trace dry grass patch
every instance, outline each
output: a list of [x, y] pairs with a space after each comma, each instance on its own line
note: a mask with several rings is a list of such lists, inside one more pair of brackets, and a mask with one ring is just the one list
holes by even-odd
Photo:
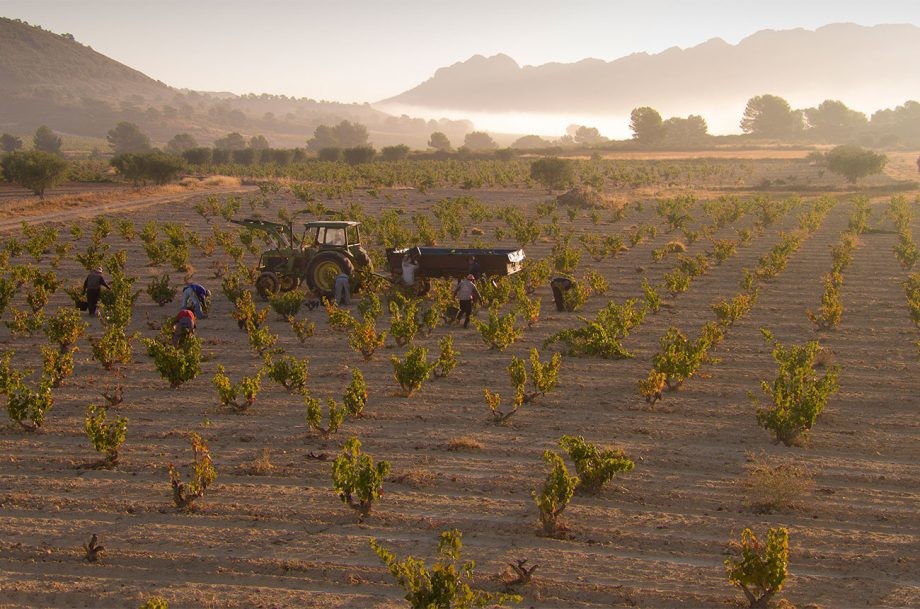
[[451, 439], [444, 448], [449, 451], [472, 451], [481, 450], [484, 448], [483, 444], [474, 438], [469, 436], [463, 436]]
[[237, 468], [240, 473], [253, 476], [261, 476], [270, 474], [276, 468], [270, 461], [270, 450], [267, 448], [263, 448], [260, 455], [251, 461], [243, 463]]
[[440, 475], [421, 468], [413, 468], [406, 472], [396, 476], [392, 476], [389, 481], [394, 483], [403, 484], [415, 488], [422, 488], [432, 486]]
[[749, 455], [746, 476], [744, 482], [747, 507], [758, 513], [769, 513], [782, 510], [795, 509], [802, 506], [814, 486], [813, 478], [806, 467], [788, 458], [769, 456], [762, 453], [755, 455]]

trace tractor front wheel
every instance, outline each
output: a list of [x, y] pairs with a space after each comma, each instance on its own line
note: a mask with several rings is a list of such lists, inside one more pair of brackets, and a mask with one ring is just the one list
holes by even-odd
[[268, 300], [271, 296], [279, 291], [281, 283], [277, 275], [277, 274], [267, 271], [260, 274], [256, 280], [255, 284], [256, 290], [260, 297], [264, 300]]

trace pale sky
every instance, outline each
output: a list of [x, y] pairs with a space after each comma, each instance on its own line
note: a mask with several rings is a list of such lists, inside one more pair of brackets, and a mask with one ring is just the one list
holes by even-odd
[[865, 26], [886, 23], [920, 23], [920, 0], [482, 0], [0, 0], [0, 16], [21, 19], [57, 33], [70, 33], [83, 44], [171, 86], [206, 91], [270, 93], [346, 102], [374, 102], [400, 93], [431, 77], [436, 69], [476, 55], [508, 54], [522, 65], [577, 61], [589, 57], [609, 61], [634, 52], [659, 52], [671, 46], [690, 47], [717, 36], [733, 44], [761, 29], [815, 28], [834, 22], [854, 22]]

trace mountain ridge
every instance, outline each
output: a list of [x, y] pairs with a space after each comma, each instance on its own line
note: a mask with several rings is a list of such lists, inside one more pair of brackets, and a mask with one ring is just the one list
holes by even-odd
[[565, 112], [627, 114], [637, 106], [651, 105], [667, 112], [698, 112], [729, 99], [735, 103], [768, 92], [783, 96], [821, 97], [845, 100], [851, 91], [861, 101], [881, 84], [893, 92], [885, 97], [888, 105], [913, 97], [920, 88], [920, 73], [913, 67], [915, 57], [920, 57], [920, 27], [908, 24], [865, 26], [849, 23], [823, 25], [817, 29], [759, 30], [733, 45], [717, 37], [686, 48], [672, 47], [657, 53], [638, 52], [608, 61], [591, 58], [572, 63], [553, 62], [536, 66], [521, 65], [505, 53], [485, 58], [481, 54], [437, 70], [431, 78], [398, 95], [376, 102], [381, 109], [393, 104], [474, 112]]

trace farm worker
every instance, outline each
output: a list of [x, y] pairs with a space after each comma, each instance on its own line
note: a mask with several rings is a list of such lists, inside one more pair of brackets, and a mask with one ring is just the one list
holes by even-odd
[[197, 318], [205, 318], [206, 316], [203, 311], [203, 304], [206, 298], [210, 297], [211, 291], [196, 283], [189, 283], [183, 288], [181, 301], [180, 305], [182, 309], [191, 309], [195, 314]]
[[474, 277], [474, 280], [478, 280], [482, 273], [481, 266], [475, 255], [470, 255], [468, 261], [468, 273]]
[[416, 273], [419, 267], [419, 263], [415, 260], [416, 256], [412, 253], [404, 256], [402, 260], [402, 278], [405, 285], [410, 286], [414, 285]]
[[336, 276], [334, 284], [334, 299], [337, 304], [346, 305], [350, 305], [350, 276], [343, 272]]
[[463, 328], [468, 328], [473, 302], [473, 300], [482, 299], [474, 282], [475, 277], [471, 274], [459, 281], [453, 293], [459, 300], [459, 311], [456, 319], [459, 320], [461, 316], [465, 316]]
[[89, 316], [96, 316], [96, 310], [102, 287], [109, 288], [103, 276], [101, 267], [98, 267], [89, 273], [84, 282], [83, 287], [83, 293], [85, 293], [87, 301], [87, 311]]
[[178, 313], [175, 319], [172, 340], [174, 347], [179, 347], [189, 335], [194, 334], [196, 326], [196, 318], [193, 310], [189, 308], [185, 308]]

